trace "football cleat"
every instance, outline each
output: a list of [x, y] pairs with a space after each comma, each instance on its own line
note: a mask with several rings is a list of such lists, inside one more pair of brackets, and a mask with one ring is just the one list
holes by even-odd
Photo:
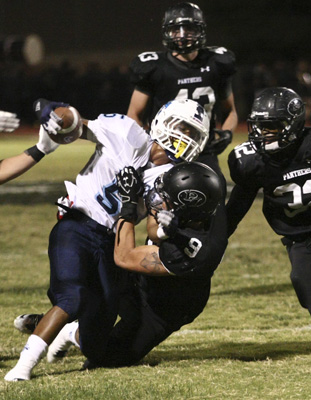
[[45, 314], [23, 314], [15, 318], [14, 323], [14, 327], [20, 331], [20, 332], [29, 334], [33, 333], [36, 327], [44, 315]]
[[48, 349], [47, 356], [47, 361], [50, 363], [54, 363], [62, 359], [67, 353], [67, 352], [72, 345], [73, 347], [73, 342], [71, 341], [70, 334], [72, 331], [72, 324], [76, 324], [76, 322], [74, 322], [65, 325], [51, 344]]
[[21, 381], [30, 380], [31, 376], [30, 377], [31, 371], [28, 371], [30, 370], [24, 371], [22, 370], [16, 366], [12, 369], [5, 375], [4, 380], [8, 381], [13, 382]]

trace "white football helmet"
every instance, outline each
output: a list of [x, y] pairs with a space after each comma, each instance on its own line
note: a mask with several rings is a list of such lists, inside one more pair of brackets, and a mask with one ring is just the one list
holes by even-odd
[[189, 99], [173, 100], [164, 105], [156, 115], [152, 122], [151, 126], [150, 135], [166, 152], [171, 161], [175, 162], [186, 161], [190, 162], [196, 159], [203, 150], [209, 137], [209, 128], [210, 124], [208, 115], [202, 106], [198, 103]]

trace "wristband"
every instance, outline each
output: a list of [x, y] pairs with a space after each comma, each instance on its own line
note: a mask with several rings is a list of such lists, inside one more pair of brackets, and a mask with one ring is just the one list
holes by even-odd
[[159, 226], [157, 230], [157, 237], [162, 240], [167, 239], [169, 236], [168, 237], [164, 231], [162, 226]]
[[23, 152], [30, 156], [37, 162], [38, 162], [46, 155], [38, 149], [36, 145], [32, 147]]

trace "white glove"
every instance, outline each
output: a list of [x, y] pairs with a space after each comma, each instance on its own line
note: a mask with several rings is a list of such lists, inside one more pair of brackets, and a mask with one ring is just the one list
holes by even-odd
[[15, 130], [15, 129], [19, 127], [20, 121], [17, 117], [17, 115], [9, 112], [1, 111], [0, 112], [0, 131], [5, 132], [11, 132]]
[[43, 126], [46, 131], [50, 134], [54, 134], [56, 135], [62, 128], [63, 127], [59, 124], [62, 122], [62, 118], [60, 118], [54, 111], [51, 111], [50, 115], [49, 113], [49, 119]]
[[59, 146], [60, 145], [51, 140], [48, 134], [45, 130], [41, 124], [39, 132], [39, 141], [36, 145], [38, 149], [39, 150], [43, 153], [47, 155], [47, 154], [51, 153], [56, 150]]
[[163, 240], [168, 238], [169, 237], [174, 237], [176, 233], [178, 226], [178, 219], [175, 215], [173, 211], [162, 210], [157, 213], [157, 214], [156, 218], [159, 225], [158, 229], [157, 230], [157, 235], [159, 239]]
[[172, 221], [175, 216], [173, 212], [172, 211], [162, 210], [157, 213], [157, 219], [158, 223], [162, 225], [164, 227], [169, 227]]

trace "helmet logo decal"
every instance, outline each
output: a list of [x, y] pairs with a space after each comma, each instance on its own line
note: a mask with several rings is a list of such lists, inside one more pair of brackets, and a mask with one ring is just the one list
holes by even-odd
[[187, 189], [189, 190], [184, 190], [178, 193], [178, 199], [180, 203], [187, 206], [188, 207], [198, 207], [206, 203], [207, 199], [205, 194], [198, 190]]
[[205, 112], [203, 107], [199, 104], [197, 104], [196, 114], [195, 112], [194, 117], [194, 118], [198, 119], [201, 123], [203, 121], [204, 113]]
[[287, 109], [290, 115], [294, 116], [298, 116], [302, 114], [304, 111], [303, 103], [301, 99], [297, 98], [293, 98], [288, 104]]

